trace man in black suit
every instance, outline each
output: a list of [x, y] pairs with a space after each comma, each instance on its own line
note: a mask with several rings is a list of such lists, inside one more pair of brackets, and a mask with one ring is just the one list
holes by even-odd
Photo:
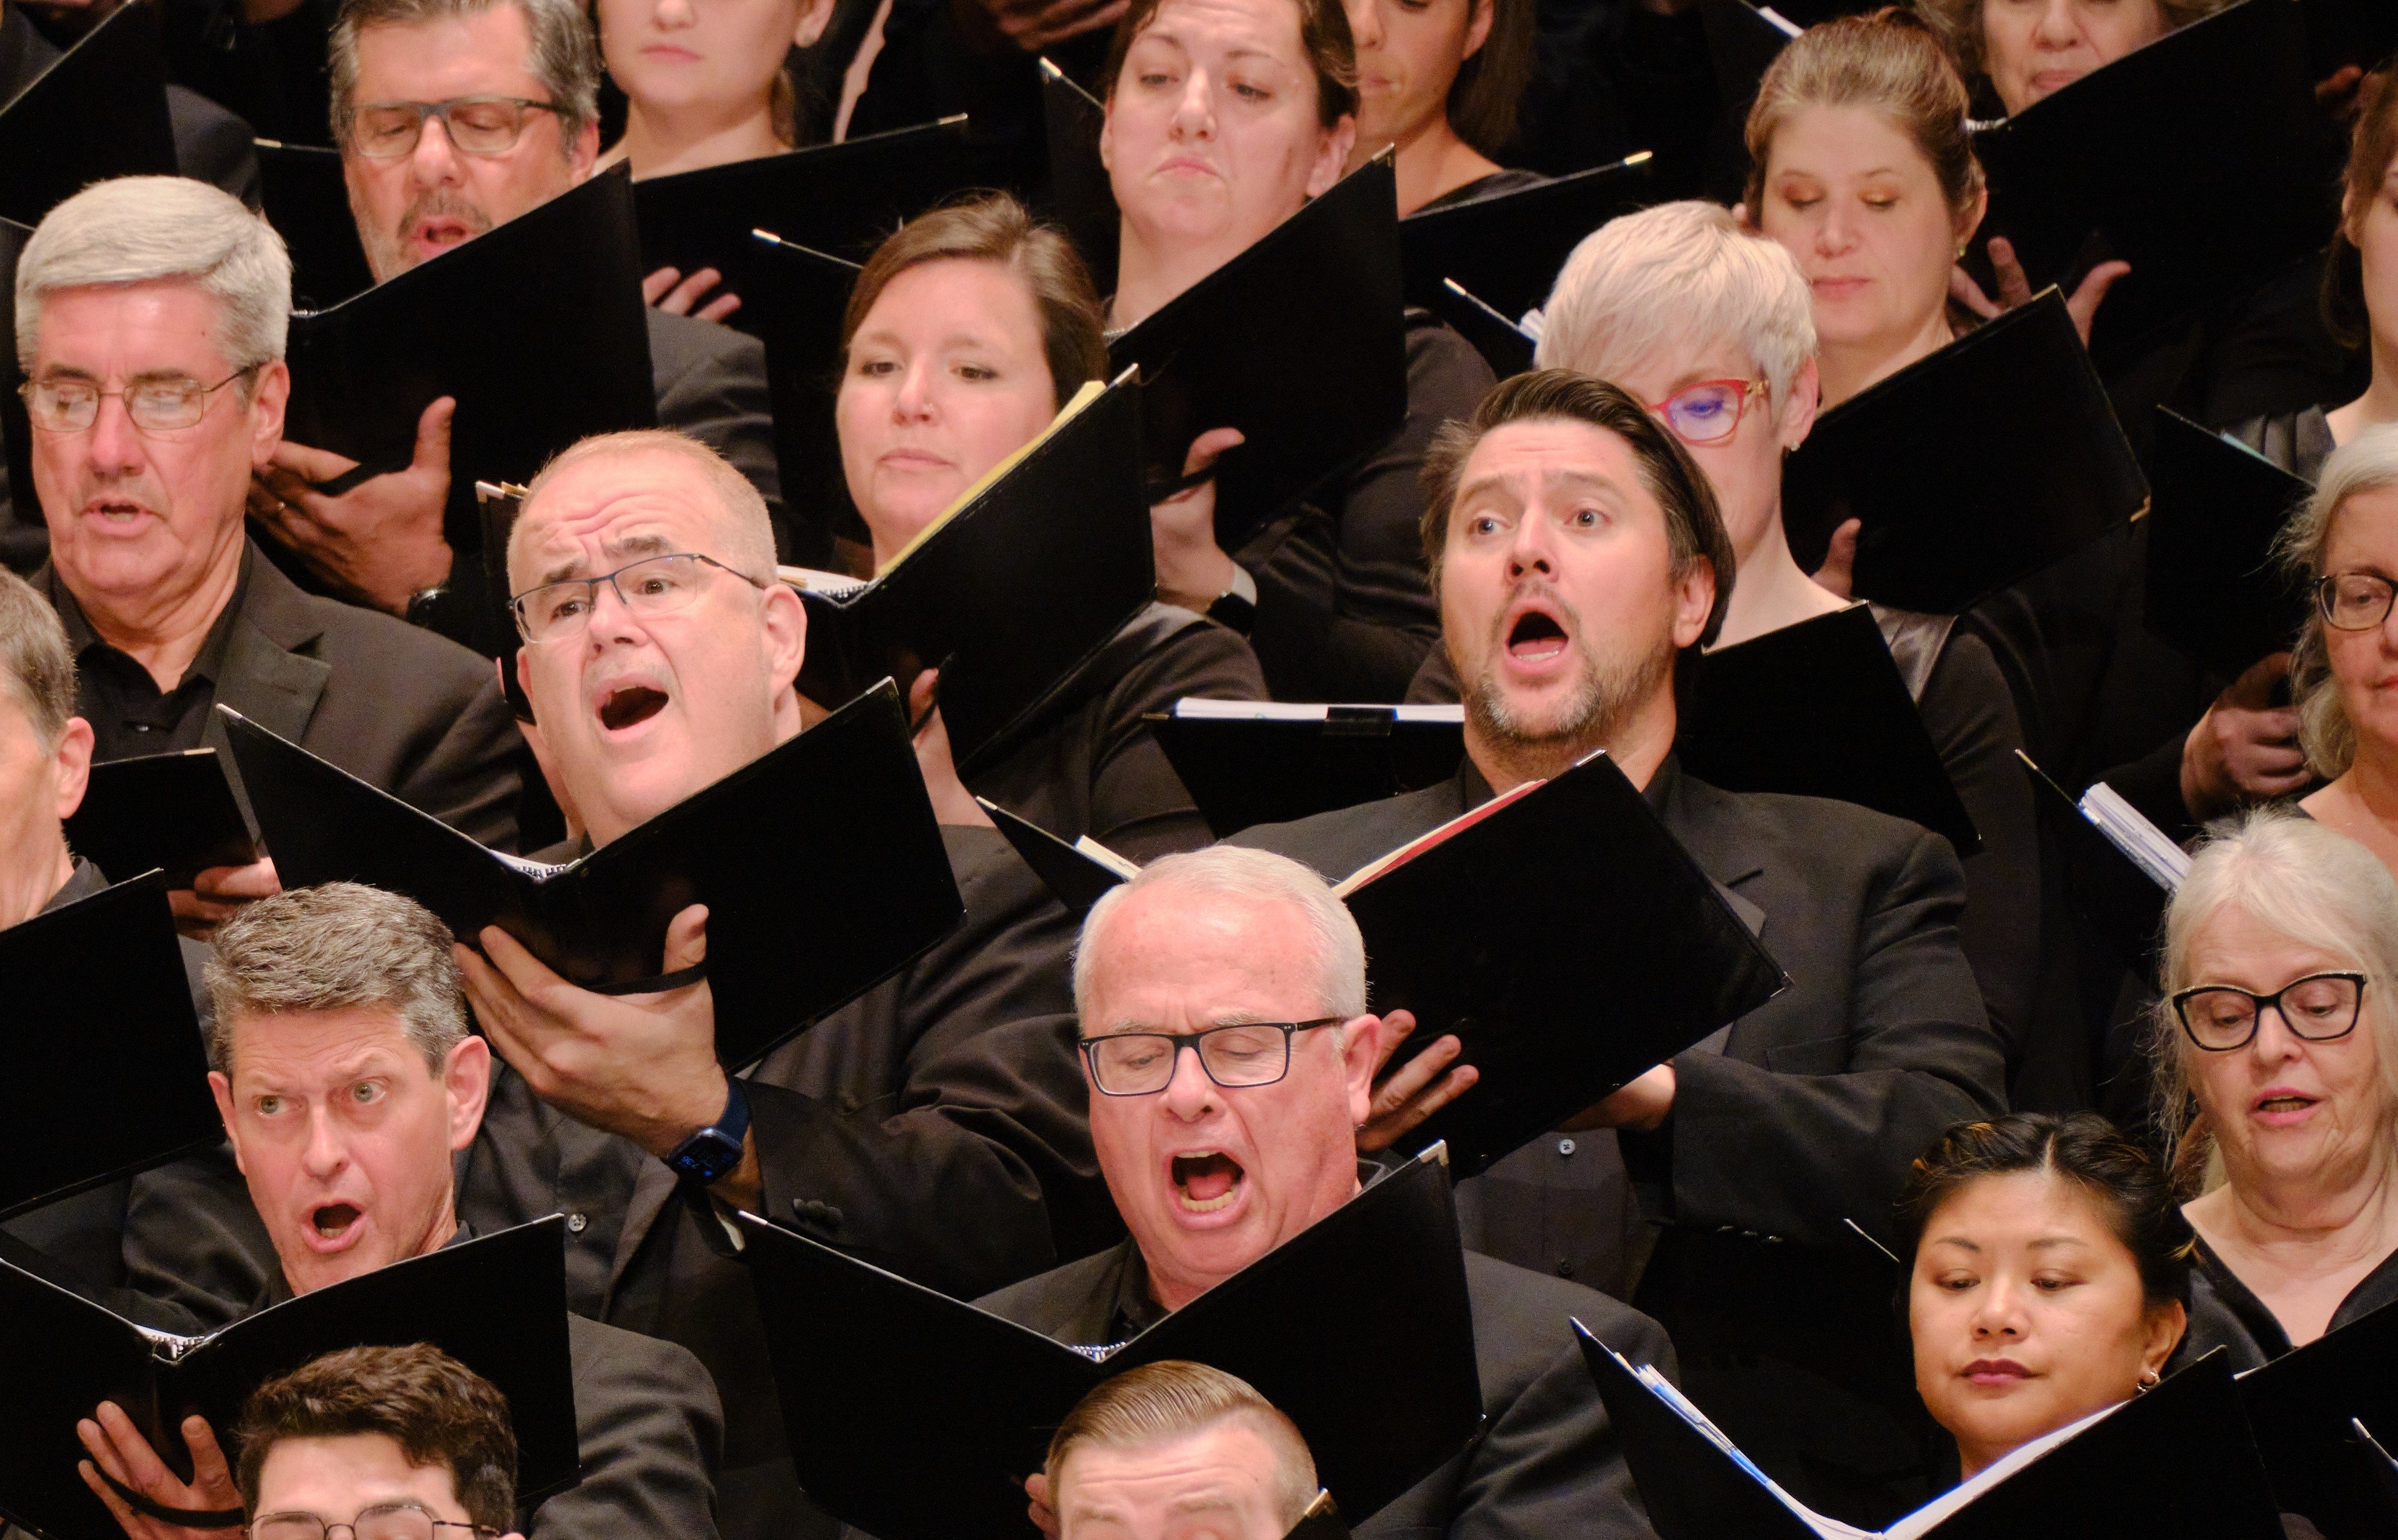
[[[1465, 1206], [1492, 1252], [1633, 1297], [1674, 1335], [1693, 1398], [1774, 1476], [1809, 1501], [1856, 1522], [1904, 1512], [1920, 1469], [1911, 1379], [1888, 1352], [1888, 1300], [1899, 1278], [1850, 1227], [1888, 1236], [1891, 1204], [1911, 1161], [1947, 1124], [2002, 1110], [2004, 1057], [1957, 938], [1963, 876], [1947, 843], [1919, 828], [1843, 803], [1720, 791], [1680, 771], [1674, 758], [1677, 671], [1719, 628], [1732, 572], [1731, 549], [1707, 481], [1674, 438], [1621, 389], [1563, 370], [1506, 381], [1435, 448], [1425, 531], [1448, 652], [1464, 696], [1467, 758], [1455, 779], [1414, 794], [1238, 836], [1340, 875], [1505, 790], [1605, 749], [1791, 976], [1782, 995], [1491, 1169]], [[1373, 1138], [1403, 1126], [1462, 1088], [1450, 1041], [1431, 1047], [1385, 1088]]]
[[[212, 1330], [287, 1300], [472, 1237], [456, 1211], [452, 1155], [477, 1138], [493, 1072], [489, 1047], [471, 1028], [446, 927], [410, 899], [353, 884], [332, 884], [282, 894], [252, 906], [222, 928], [206, 977], [213, 1006], [209, 1080], [247, 1189], [247, 1222], [271, 1239], [274, 1264], [252, 1295], [212, 1313], [195, 1309], [197, 1330]], [[713, 1537], [713, 1480], [722, 1421], [713, 1384], [692, 1354], [672, 1344], [571, 1315], [568, 1322], [583, 1481], [540, 1505], [524, 1529], [530, 1540], [613, 1540], [626, 1534]], [[102, 1413], [84, 1440], [108, 1470], [149, 1473], [133, 1485], [169, 1508], [209, 1510], [236, 1506], [223, 1491], [182, 1482], [162, 1467], [130, 1421]], [[195, 1465], [207, 1469], [214, 1439], [186, 1423]], [[87, 1476], [134, 1535], [144, 1533], [112, 1493]]]
[[[54, 208], [25, 247], [16, 279], [20, 358], [28, 372], [34, 478], [50, 537], [51, 561], [34, 581], [62, 619], [78, 670], [77, 711], [92, 727], [97, 760], [227, 745], [214, 705], [226, 705], [487, 844], [513, 845], [523, 746], [488, 668], [465, 650], [394, 620], [300, 593], [245, 537], [243, 502], [250, 476], [276, 449], [290, 379], [283, 360], [290, 267], [278, 237], [228, 194], [182, 178], [123, 178], [89, 188]], [[178, 898], [179, 913], [201, 927], [222, 919], [229, 904], [274, 891], [272, 862], [209, 872]]]
[[[1092, 1138], [1110, 1193], [1132, 1235], [1119, 1245], [979, 1300], [980, 1307], [1077, 1346], [1121, 1343], [1250, 1264], [1348, 1202], [1373, 1169], [1358, 1162], [1354, 1127], [1366, 1121], [1372, 1075], [1390, 1047], [1389, 1023], [1366, 1012], [1366, 951], [1354, 921], [1322, 879], [1296, 862], [1265, 852], [1222, 847], [1163, 858], [1101, 899], [1085, 923], [1074, 966]], [[1351, 1514], [1360, 1536], [1646, 1535], [1650, 1533], [1607, 1417], [1567, 1323], [1575, 1317], [1621, 1351], [1672, 1372], [1672, 1348], [1652, 1320], [1580, 1285], [1469, 1252], [1466, 1274], [1487, 1425], [1471, 1446], [1374, 1516]]]
[[[598, 153], [600, 59], [589, 21], [575, 0], [490, 0], [479, 7], [433, 7], [417, 0], [347, 0], [331, 34], [332, 127], [368, 264], [379, 283], [567, 191], [591, 175]], [[480, 561], [455, 560], [442, 518], [451, 494], [450, 426], [454, 402], [443, 397], [423, 414], [412, 465], [330, 497], [316, 488], [353, 467], [341, 456], [287, 442], [257, 482], [251, 512], [331, 590], [468, 642], [481, 634]], [[762, 344], [729, 328], [654, 308], [645, 311], [659, 424], [695, 436], [733, 462], [779, 513], [779, 490]], [[392, 102], [427, 109], [409, 144], [360, 147], [358, 106]], [[478, 135], [469, 118], [495, 114], [503, 127]], [[475, 98], [457, 116], [431, 117], [430, 109]]]

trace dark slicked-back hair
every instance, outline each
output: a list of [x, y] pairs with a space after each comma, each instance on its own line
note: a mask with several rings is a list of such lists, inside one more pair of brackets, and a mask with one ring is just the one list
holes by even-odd
[[516, 1504], [517, 1446], [506, 1399], [490, 1383], [430, 1344], [361, 1347], [330, 1353], [260, 1386], [249, 1398], [237, 1428], [239, 1489], [246, 1513], [256, 1518], [263, 1466], [275, 1445], [288, 1439], [381, 1435], [395, 1440], [411, 1466], [447, 1469], [460, 1504], [475, 1525], [499, 1533], [511, 1527]]
[[1910, 1263], [1935, 1212], [1961, 1189], [1982, 1179], [2028, 1172], [2049, 1173], [2080, 1188], [2100, 1210], [2109, 1228], [2135, 1261], [2149, 1306], [2188, 1302], [2193, 1238], [2166, 1172], [2143, 1146], [2098, 1114], [2084, 1112], [2065, 1114], [2023, 1113], [1952, 1126], [1915, 1162], [1897, 1203], [1900, 1234]]
[[[1341, 0], [1291, 0], [1298, 9], [1301, 44], [1316, 76], [1319, 124], [1326, 128], [1334, 128], [1343, 116], [1354, 115], [1357, 109], [1357, 74], [1354, 41]], [[1164, 0], [1132, 0], [1113, 34], [1102, 77], [1107, 97], [1112, 99], [1130, 46], [1153, 20]]]
[[1696, 647], [1711, 644], [1720, 629], [1735, 577], [1735, 557], [1709, 481], [1678, 439], [1652, 417], [1636, 398], [1611, 383], [1563, 368], [1533, 371], [1502, 382], [1483, 399], [1470, 422], [1446, 422], [1435, 434], [1421, 466], [1427, 502], [1421, 527], [1425, 556], [1436, 589], [1451, 516], [1466, 461], [1491, 431], [1515, 423], [1546, 420], [1581, 421], [1616, 435], [1631, 449], [1644, 483], [1664, 509], [1676, 581], [1687, 576], [1694, 561], [1706, 561], [1714, 576], [1714, 601]]

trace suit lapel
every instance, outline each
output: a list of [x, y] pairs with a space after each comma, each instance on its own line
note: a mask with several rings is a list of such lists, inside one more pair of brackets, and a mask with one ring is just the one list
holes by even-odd
[[[300, 652], [322, 633], [301, 592], [255, 548], [245, 555], [249, 566], [246, 588], [229, 644], [222, 678], [217, 682], [215, 699], [290, 741], [301, 742], [330, 678], [330, 665]], [[225, 753], [230, 748], [221, 719], [212, 715], [206, 730], [206, 742]]]
[[680, 1182], [675, 1172], [661, 1160], [645, 1160], [627, 1201], [626, 1217], [618, 1236], [608, 1284], [608, 1299], [602, 1318], [614, 1309], [616, 1293], [631, 1263], [677, 1194]]
[[[1762, 877], [1765, 869], [1745, 830], [1738, 806], [1720, 790], [1691, 777], [1677, 767], [1665, 795], [1662, 821], [1715, 884], [1730, 909], [1770, 951], [1767, 912], [1741, 890]], [[1698, 1045], [1695, 1051], [1723, 1054], [1738, 1020], [1720, 1028]]]

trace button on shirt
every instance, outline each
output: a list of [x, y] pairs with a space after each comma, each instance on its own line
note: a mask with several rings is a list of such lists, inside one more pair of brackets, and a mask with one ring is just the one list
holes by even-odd
[[54, 569], [48, 574], [46, 594], [59, 613], [77, 664], [77, 712], [90, 723], [95, 736], [94, 760], [105, 762], [144, 755], [183, 751], [201, 747], [216, 687], [225, 669], [232, 632], [249, 587], [250, 553], [245, 551], [235, 592], [214, 621], [198, 652], [173, 690], [161, 692], [146, 667], [100, 638]]

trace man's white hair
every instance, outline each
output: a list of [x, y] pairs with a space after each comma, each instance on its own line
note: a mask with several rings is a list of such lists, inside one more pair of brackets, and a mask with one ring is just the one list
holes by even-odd
[[57, 205], [42, 221], [20, 255], [13, 296], [20, 367], [30, 372], [37, 353], [42, 307], [48, 295], [67, 290], [173, 280], [189, 281], [219, 302], [220, 341], [229, 366], [244, 368], [281, 358], [285, 354], [290, 306], [291, 263], [283, 240], [263, 219], [229, 194], [205, 182], [179, 177], [140, 176], [113, 179], [91, 185]]
[[1110, 919], [1134, 893], [1159, 890], [1233, 899], [1248, 905], [1279, 905], [1296, 912], [1314, 942], [1317, 965], [1319, 1013], [1351, 1019], [1364, 1014], [1367, 1007], [1367, 960], [1363, 938], [1351, 913], [1322, 875], [1294, 859], [1263, 850], [1221, 845], [1159, 858], [1129, 881], [1105, 894], [1085, 919], [1075, 952], [1072, 979], [1076, 1006], [1086, 1032], [1109, 1025], [1090, 1020], [1090, 986]]
[[1743, 231], [1720, 204], [1691, 200], [1669, 203], [1612, 220], [1583, 240], [1567, 259], [1543, 309], [1543, 329], [1534, 355], [1537, 368], [1564, 368], [1611, 381], [1666, 344], [1727, 338], [1740, 344], [1763, 372], [1778, 412], [1801, 367], [1818, 347], [1810, 290], [1789, 253], [1778, 242]]

